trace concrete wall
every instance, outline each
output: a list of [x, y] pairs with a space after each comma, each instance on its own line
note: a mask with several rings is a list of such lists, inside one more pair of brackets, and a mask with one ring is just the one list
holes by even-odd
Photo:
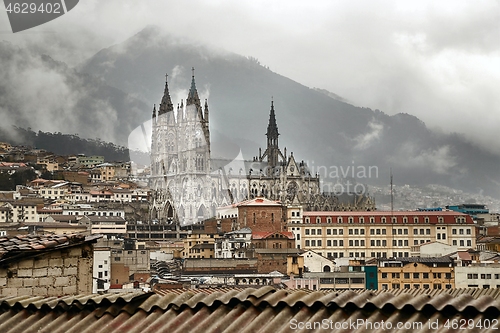
[[455, 288], [469, 288], [473, 287], [484, 288], [496, 288], [500, 287], [500, 264], [496, 263], [491, 264], [478, 265], [466, 266], [459, 266], [455, 267]]
[[93, 253], [91, 245], [87, 244], [72, 247], [72, 248], [53, 251], [42, 254], [36, 257], [26, 258], [6, 265], [0, 268], [0, 295], [5, 296], [19, 296], [23, 295], [34, 296], [61, 296], [66, 295], [89, 294], [92, 292], [92, 277]]

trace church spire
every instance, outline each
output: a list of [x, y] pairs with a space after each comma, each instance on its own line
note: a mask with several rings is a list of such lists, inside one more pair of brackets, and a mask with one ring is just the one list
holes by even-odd
[[267, 155], [268, 161], [268, 165], [272, 168], [278, 165], [279, 156], [283, 156], [282, 155], [279, 149], [278, 138], [279, 134], [277, 125], [276, 120], [274, 108], [274, 102], [272, 99], [271, 103], [271, 107], [268, 126], [267, 131], [267, 147], [266, 151], [264, 155]]
[[274, 106], [273, 99], [271, 102], [271, 108], [270, 113], [269, 122], [267, 130], [267, 134], [268, 140], [272, 139], [276, 140], [276, 146], [277, 146], [279, 134], [275, 116]]
[[200, 102], [198, 94], [196, 87], [195, 81], [194, 70], [194, 66], [192, 69], [192, 78], [191, 87], [189, 92], [188, 97], [186, 101], [186, 105], [189, 105], [194, 104], [198, 106], [200, 106]]
[[165, 86], [164, 93], [160, 106], [159, 105], [158, 116], [159, 116], [168, 112], [174, 111], [173, 110], [173, 106], [169, 92], [168, 83], [168, 74], [166, 74], [165, 77]]

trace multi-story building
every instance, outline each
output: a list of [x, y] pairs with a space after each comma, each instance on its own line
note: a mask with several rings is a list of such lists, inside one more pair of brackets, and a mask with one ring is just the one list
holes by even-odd
[[450, 211], [400, 211], [396, 212], [384, 211], [356, 212], [310, 212], [304, 211], [301, 223], [289, 223], [286, 228], [294, 234], [297, 248], [313, 250], [327, 257], [371, 258], [386, 257], [407, 257], [411, 256], [413, 246], [436, 241], [455, 247], [458, 251], [476, 248], [476, 230], [474, 222], [470, 216], [462, 213]]
[[188, 235], [184, 240], [183, 238], [184, 243], [183, 258], [215, 258], [215, 242], [220, 236], [216, 234], [197, 233], [193, 233]]
[[104, 156], [89, 156], [79, 155], [78, 158], [78, 163], [81, 167], [86, 168], [92, 168], [100, 164], [104, 163]]
[[5, 222], [39, 222], [39, 216], [37, 210], [37, 205], [41, 203], [39, 202], [24, 200], [16, 200], [12, 201], [4, 202], [1, 207], [4, 207], [3, 212], [3, 219], [5, 219]]
[[123, 209], [115, 209], [107, 208], [93, 207], [89, 203], [84, 205], [68, 205], [62, 208], [62, 214], [65, 215], [83, 216], [90, 215], [99, 216], [120, 217], [125, 217], [125, 213]]
[[93, 288], [92, 292], [95, 293], [103, 292], [109, 289], [110, 285], [111, 275], [111, 249], [106, 247], [94, 247], [93, 266]]
[[455, 269], [453, 259], [446, 255], [445, 257], [433, 258], [410, 257], [400, 258], [386, 258], [378, 260], [378, 289], [450, 289], [455, 287]]
[[459, 266], [455, 267], [455, 281], [456, 279], [455, 287], [458, 288], [500, 288], [500, 264], [491, 262], [476, 262], [466, 266]]
[[219, 238], [215, 241], [215, 258], [248, 258], [253, 257], [252, 244], [252, 230], [249, 228], [244, 228], [242, 229], [226, 233], [225, 233], [223, 237]]
[[54, 156], [42, 156], [44, 157], [39, 156], [38, 158], [37, 156], [37, 164], [39, 165], [43, 165], [48, 172], [52, 172], [57, 171], [60, 169], [59, 163], [55, 160]]
[[125, 219], [121, 217], [117, 216], [101, 216], [87, 215], [82, 217], [79, 221], [80, 225], [86, 225], [88, 229], [90, 229], [92, 234], [102, 234], [110, 236], [125, 237], [127, 233], [127, 223]]
[[111, 248], [111, 275], [110, 284], [122, 284], [130, 282], [130, 277], [136, 273], [146, 273], [150, 271], [150, 259], [149, 250], [145, 249], [135, 249], [126, 247], [123, 249]]

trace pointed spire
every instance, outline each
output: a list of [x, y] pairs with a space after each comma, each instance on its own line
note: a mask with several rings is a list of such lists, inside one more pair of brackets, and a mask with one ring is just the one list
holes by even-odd
[[164, 94], [161, 103], [159, 107], [158, 116], [165, 113], [172, 111], [173, 111], [173, 106], [169, 92], [168, 83], [168, 74], [166, 74], [165, 77], [165, 85]]
[[204, 112], [204, 121], [207, 122], [209, 121], [209, 112], [207, 99], [205, 99]]
[[192, 69], [192, 78], [191, 87], [189, 92], [188, 97], [186, 101], [186, 105], [189, 105], [194, 104], [199, 106], [200, 104], [200, 102], [198, 94], [196, 87], [195, 81], [194, 70], [194, 66]]
[[152, 118], [156, 118], [156, 104], [154, 104]]
[[279, 135], [278, 129], [276, 121], [275, 113], [274, 108], [274, 101], [272, 100], [268, 127], [267, 130], [267, 134], [266, 134], [268, 138], [273, 138], [277, 139]]

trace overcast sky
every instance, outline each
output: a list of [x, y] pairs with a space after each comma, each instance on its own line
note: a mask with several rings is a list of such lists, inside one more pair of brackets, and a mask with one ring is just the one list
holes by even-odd
[[275, 1], [140, 1], [124, 0], [82, 0], [73, 10], [51, 22], [24, 32], [11, 34], [5, 11], [0, 12], [0, 38], [16, 44], [38, 48], [74, 66], [104, 47], [121, 42], [148, 25], [158, 25], [173, 34], [192, 39], [243, 55], [256, 57], [273, 71], [310, 87], [324, 88], [341, 96], [355, 105], [378, 109], [389, 114], [403, 112], [417, 116], [429, 126], [449, 132], [460, 132], [483, 146], [500, 153], [500, 145], [497, 134], [500, 123], [500, 1], [494, 1]]

